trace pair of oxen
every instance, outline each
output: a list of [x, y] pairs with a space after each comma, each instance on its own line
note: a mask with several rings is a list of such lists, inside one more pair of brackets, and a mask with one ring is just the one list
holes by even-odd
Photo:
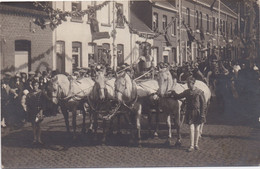
[[[83, 118], [82, 132], [85, 132], [86, 128], [85, 120], [87, 107], [90, 115], [90, 128], [94, 127], [94, 133], [97, 134], [97, 122], [100, 117], [103, 121], [103, 137], [102, 141], [105, 142], [107, 130], [105, 126], [106, 122], [113, 120], [115, 116], [123, 115], [131, 129], [132, 141], [141, 147], [141, 125], [142, 113], [148, 115], [149, 129], [150, 133], [151, 131], [152, 112], [156, 112], [156, 124], [154, 136], [158, 136], [158, 132], [159, 116], [160, 112], [165, 113], [167, 118], [166, 121], [168, 128], [168, 138], [165, 143], [171, 144], [172, 132], [171, 117], [174, 117], [174, 125], [177, 130], [178, 137], [175, 146], [181, 146], [181, 137], [180, 130], [185, 114], [181, 109], [184, 100], [176, 100], [167, 96], [167, 93], [174, 90], [176, 93], [180, 93], [189, 88], [186, 84], [181, 84], [174, 81], [168, 69], [161, 69], [159, 72], [156, 80], [152, 79], [138, 80], [131, 79], [130, 75], [126, 71], [116, 75], [116, 78], [109, 78], [105, 77], [105, 70], [97, 72], [95, 79], [89, 78], [84, 78], [77, 80], [70, 80], [67, 76], [60, 74], [52, 78], [49, 84], [48, 89], [53, 102], [61, 107], [62, 112], [64, 116], [67, 130], [69, 133], [69, 118], [68, 113], [72, 111], [72, 123], [74, 135], [74, 139], [76, 136], [76, 113], [78, 109], [82, 110]], [[196, 81], [195, 86], [203, 91], [208, 105], [211, 95], [210, 91], [207, 85], [200, 81]]]

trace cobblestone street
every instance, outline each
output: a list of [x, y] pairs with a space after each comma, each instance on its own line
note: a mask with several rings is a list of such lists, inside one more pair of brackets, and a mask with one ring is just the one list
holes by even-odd
[[[143, 117], [142, 144], [142, 148], [128, 146], [127, 141], [129, 137], [126, 130], [123, 130], [121, 137], [115, 134], [108, 139], [107, 145], [101, 145], [101, 143], [94, 144], [91, 137], [87, 134], [81, 136], [80, 132], [82, 116], [77, 116], [78, 132], [78, 138], [74, 141], [65, 131], [64, 117], [60, 114], [54, 117], [45, 118], [43, 125], [43, 138], [44, 146], [40, 146], [32, 145], [32, 130], [28, 123], [21, 129], [12, 129], [8, 128], [2, 129], [2, 163], [5, 168], [43, 168], [86, 167], [159, 167], [167, 166], [173, 167], [182, 166], [186, 167], [193, 166], [258, 166], [260, 163], [260, 128], [254, 117], [244, 116], [237, 114], [218, 114], [214, 112], [209, 112], [207, 125], [205, 125], [203, 136], [200, 142], [200, 150], [189, 153], [185, 151], [189, 145], [189, 134], [188, 125], [184, 124], [182, 130], [182, 147], [178, 148], [173, 146], [176, 139], [176, 130], [173, 131], [174, 135], [171, 147], [164, 145], [167, 135], [166, 124], [161, 120], [159, 139], [148, 138], [147, 125], [147, 120]], [[99, 137], [101, 137], [101, 129], [98, 129]], [[235, 118], [227, 118], [229, 117], [237, 117]]]

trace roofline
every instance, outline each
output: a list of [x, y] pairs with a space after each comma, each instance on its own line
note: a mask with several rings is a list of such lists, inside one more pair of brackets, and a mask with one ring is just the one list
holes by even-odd
[[[223, 11], [225, 10], [221, 10], [220, 9], [221, 13], [223, 13], [230, 16], [236, 18], [237, 20], [238, 14], [236, 13], [226, 5], [222, 2], [220, 1], [222, 5], [229, 9], [231, 11], [232, 11], [233, 14], [228, 13], [228, 12]], [[178, 12], [178, 10], [173, 8], [166, 7], [158, 4], [157, 2], [153, 2], [152, 0], [148, 0], [148, 1], [156, 6], [167, 9], [168, 10], [175, 12]], [[202, 2], [198, 0], [193, 2], [197, 3], [196, 2], [200, 4], [210, 8], [210, 5]], [[218, 11], [218, 8], [213, 7], [214, 10]]]
[[[231, 11], [234, 13], [232, 14], [239, 15], [230, 8], [221, 1], [220, 1], [222, 5], [223, 5]], [[236, 15], [236, 17], [237, 17], [237, 16]]]
[[[155, 33], [154, 32], [150, 32], [138, 31], [140, 33], [150, 35], [155, 35]], [[136, 34], [138, 33], [133, 33], [132, 31], [132, 34]]]
[[[237, 14], [227, 6], [220, 1], [221, 3], [222, 4], [226, 7], [234, 13], [232, 14], [236, 14], [234, 15], [233, 15], [222, 10], [220, 10], [222, 14], [223, 12], [225, 14], [233, 17], [236, 18], [238, 17], [238, 14]], [[210, 7], [210, 5], [197, 0], [196, 2], [207, 7]], [[218, 8], [213, 7], [214, 10], [218, 11]]]
[[18, 7], [11, 6], [3, 4], [0, 3], [1, 10], [0, 13], [4, 13], [9, 14], [16, 15], [16, 14], [24, 16], [22, 15], [32, 16], [30, 17], [35, 16], [42, 16], [47, 17], [47, 14], [43, 11], [39, 11], [34, 9], [30, 9]]
[[[164, 8], [171, 11], [176, 12], [178, 12], [178, 10], [173, 8], [162, 6], [164, 5], [161, 5], [156, 2], [155, 1], [154, 5], [159, 7]], [[150, 0], [150, 1], [151, 1], [152, 0]]]

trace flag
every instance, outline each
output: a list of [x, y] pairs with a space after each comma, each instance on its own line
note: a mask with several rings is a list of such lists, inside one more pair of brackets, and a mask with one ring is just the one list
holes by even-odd
[[217, 0], [213, 0], [215, 1], [211, 4], [210, 9], [213, 10], [214, 5], [216, 1]]
[[190, 43], [192, 42], [196, 39], [195, 38], [191, 29], [190, 28], [186, 28], [187, 33], [189, 41], [189, 44], [188, 45], [192, 44]]
[[92, 40], [105, 39], [105, 38], [108, 39], [110, 38], [110, 36], [108, 32], [95, 32], [93, 33], [92, 34]]
[[99, 32], [99, 28], [97, 19], [95, 18], [91, 18], [90, 23], [91, 33]]
[[91, 21], [90, 25], [92, 36], [92, 40], [103, 39], [105, 38], [109, 39], [110, 37], [110, 36], [108, 32], [99, 32], [99, 27], [98, 22], [96, 18], [91, 18], [90, 23]]
[[164, 36], [166, 41], [166, 46], [172, 46], [172, 45], [170, 41], [170, 39], [167, 33], [166, 32]]

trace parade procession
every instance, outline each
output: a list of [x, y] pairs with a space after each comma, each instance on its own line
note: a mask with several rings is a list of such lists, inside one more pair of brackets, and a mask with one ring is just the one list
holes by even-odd
[[121, 167], [191, 167], [260, 166], [260, 96], [260, 35], [260, 0], [154, 0], [129, 1], [112, 0], [114, 1], [66, 1], [0, 2], [1, 72], [1, 168], [36, 168]]

